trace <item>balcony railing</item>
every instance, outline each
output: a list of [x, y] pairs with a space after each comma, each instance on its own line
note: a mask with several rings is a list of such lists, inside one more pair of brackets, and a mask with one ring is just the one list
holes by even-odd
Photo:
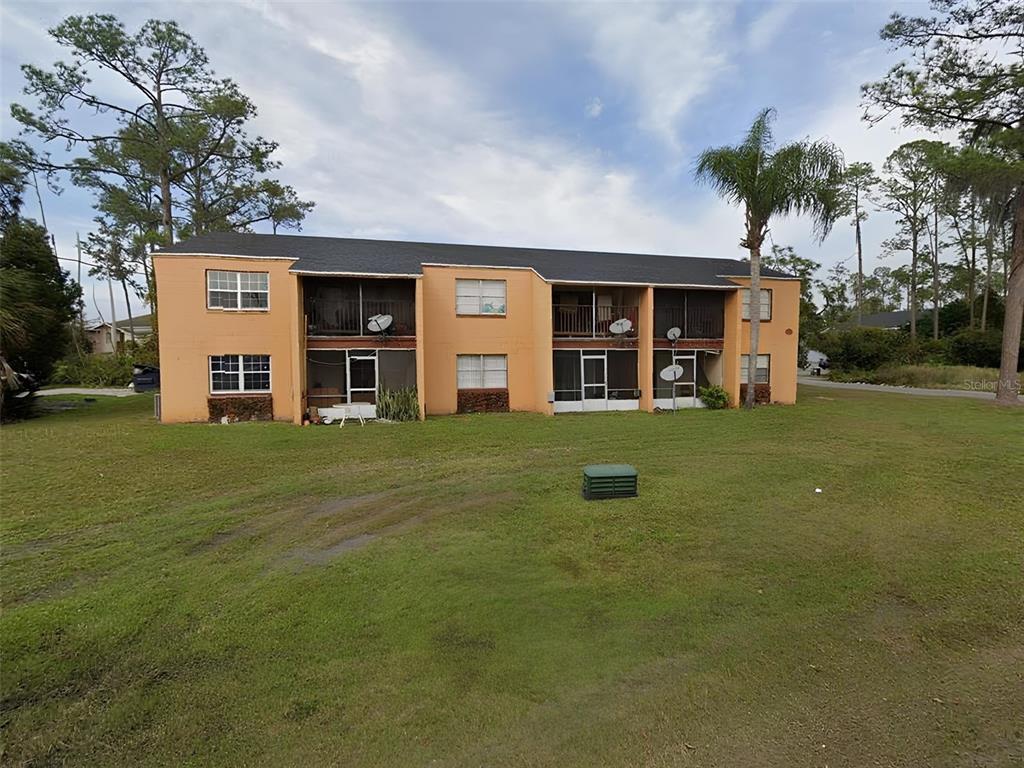
[[678, 327], [682, 332], [681, 338], [688, 339], [720, 339], [724, 337], [724, 318], [723, 311], [719, 308], [696, 306], [691, 306], [685, 309], [681, 307], [669, 307], [655, 308], [655, 328], [657, 337], [664, 338], [669, 328]]
[[366, 323], [370, 317], [380, 314], [392, 315], [393, 320], [391, 326], [386, 330], [387, 335], [410, 336], [415, 335], [415, 310], [413, 301], [399, 300], [336, 300], [313, 298], [307, 304], [308, 335], [329, 336], [376, 336], [377, 334], [367, 329]]
[[[581, 304], [553, 304], [553, 335], [560, 337], [587, 338], [601, 338], [619, 336], [636, 338], [639, 313], [637, 306], [621, 306]], [[609, 328], [613, 322], [623, 318], [631, 320], [631, 330], [624, 334], [613, 334]]]

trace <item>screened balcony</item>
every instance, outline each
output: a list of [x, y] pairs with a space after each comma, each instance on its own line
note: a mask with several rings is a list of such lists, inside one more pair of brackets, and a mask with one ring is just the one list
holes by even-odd
[[343, 350], [323, 349], [308, 350], [306, 366], [306, 400], [311, 413], [318, 408], [334, 408], [346, 405], [366, 405], [365, 415], [375, 417], [378, 394], [383, 391], [396, 391], [416, 388], [416, 362], [414, 350], [373, 349], [347, 349]]
[[389, 336], [415, 336], [415, 280], [404, 279], [306, 278], [304, 284], [304, 296], [307, 333], [311, 336], [380, 336], [382, 333], [368, 327], [368, 320], [375, 315], [389, 315], [392, 319], [391, 325], [382, 334]]
[[554, 350], [553, 355], [553, 409], [555, 413], [588, 411], [639, 410], [638, 354], [636, 350], [589, 350]]
[[[638, 334], [639, 316], [639, 296], [634, 290], [622, 288], [601, 289], [566, 289], [555, 287], [553, 292], [552, 320], [554, 337], [569, 338], [636, 338]], [[623, 333], [615, 333], [613, 323], [621, 319], [629, 320], [629, 330]]]
[[671, 328], [680, 328], [682, 339], [722, 339], [724, 335], [724, 291], [665, 289], [654, 289], [654, 334], [656, 339], [664, 339]]

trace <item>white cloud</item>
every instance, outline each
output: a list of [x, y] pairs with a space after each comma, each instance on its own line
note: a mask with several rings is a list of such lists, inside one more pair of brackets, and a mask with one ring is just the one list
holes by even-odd
[[[462, 72], [370, 12], [353, 8], [291, 5], [285, 13], [272, 6], [249, 6], [293, 44], [321, 55], [311, 67], [332, 86], [330, 99], [310, 95], [301, 71], [281, 61], [257, 67], [242, 58], [224, 69], [238, 74], [243, 88], [260, 105], [259, 130], [281, 142], [286, 180], [319, 204], [307, 229], [322, 234], [350, 234], [573, 248], [673, 252], [721, 252], [696, 224], [700, 210], [682, 216], [671, 201], [658, 202], [645, 195], [635, 174], [558, 139], [529, 134], [512, 115], [495, 109]], [[596, 114], [603, 105], [596, 97], [589, 106]]]
[[798, 8], [797, 2], [781, 2], [770, 6], [768, 10], [759, 15], [750, 26], [747, 31], [747, 44], [753, 51], [761, 51], [768, 47], [783, 29], [790, 18]]
[[601, 99], [596, 96], [587, 101], [584, 111], [587, 118], [594, 119], [600, 116], [604, 109], [604, 105]]
[[734, 13], [732, 5], [675, 5], [616, 3], [582, 3], [563, 6], [573, 21], [583, 29], [589, 39], [591, 61], [636, 100], [640, 115], [640, 126], [656, 135], [668, 147], [677, 152], [681, 151], [677, 130], [678, 124], [686, 109], [697, 97], [707, 92], [712, 84], [729, 66], [725, 43]]

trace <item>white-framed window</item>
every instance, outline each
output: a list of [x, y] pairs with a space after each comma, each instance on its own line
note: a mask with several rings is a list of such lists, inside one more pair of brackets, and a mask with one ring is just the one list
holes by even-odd
[[[758, 354], [755, 375], [755, 383], [769, 383], [770, 373], [770, 355], [766, 354]], [[745, 354], [741, 356], [740, 383], [747, 383], [748, 379], [748, 375], [749, 355]]]
[[[770, 321], [772, 312], [772, 289], [760, 289], [760, 310], [759, 314], [762, 321]], [[750, 320], [750, 289], [745, 287], [742, 291], [742, 320]]]
[[265, 310], [269, 308], [269, 272], [248, 272], [207, 270], [207, 308], [212, 309], [241, 310]]
[[502, 389], [507, 388], [507, 355], [480, 355], [457, 355], [457, 389]]
[[506, 315], [506, 280], [497, 280], [456, 279], [456, 315]]
[[215, 355], [209, 357], [210, 393], [244, 393], [267, 392], [271, 391], [271, 359], [269, 355]]

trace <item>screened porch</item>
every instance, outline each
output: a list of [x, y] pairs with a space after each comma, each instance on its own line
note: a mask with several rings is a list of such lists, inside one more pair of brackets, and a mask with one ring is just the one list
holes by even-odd
[[637, 350], [606, 350], [583, 349], [579, 350], [557, 350], [553, 351], [554, 413], [592, 411], [629, 410], [639, 410], [638, 355]]
[[[718, 351], [700, 350], [655, 349], [654, 354], [653, 379], [652, 386], [653, 404], [656, 409], [669, 410], [694, 407], [703, 407], [699, 395], [700, 388], [712, 385], [722, 385], [722, 356]], [[668, 381], [661, 377], [661, 372], [673, 365], [682, 367], [683, 375], [675, 381]]]
[[365, 404], [364, 415], [375, 418], [378, 392], [416, 388], [416, 359], [414, 350], [368, 349], [308, 349], [307, 354], [307, 406], [311, 413], [315, 413], [315, 409], [357, 404]]

